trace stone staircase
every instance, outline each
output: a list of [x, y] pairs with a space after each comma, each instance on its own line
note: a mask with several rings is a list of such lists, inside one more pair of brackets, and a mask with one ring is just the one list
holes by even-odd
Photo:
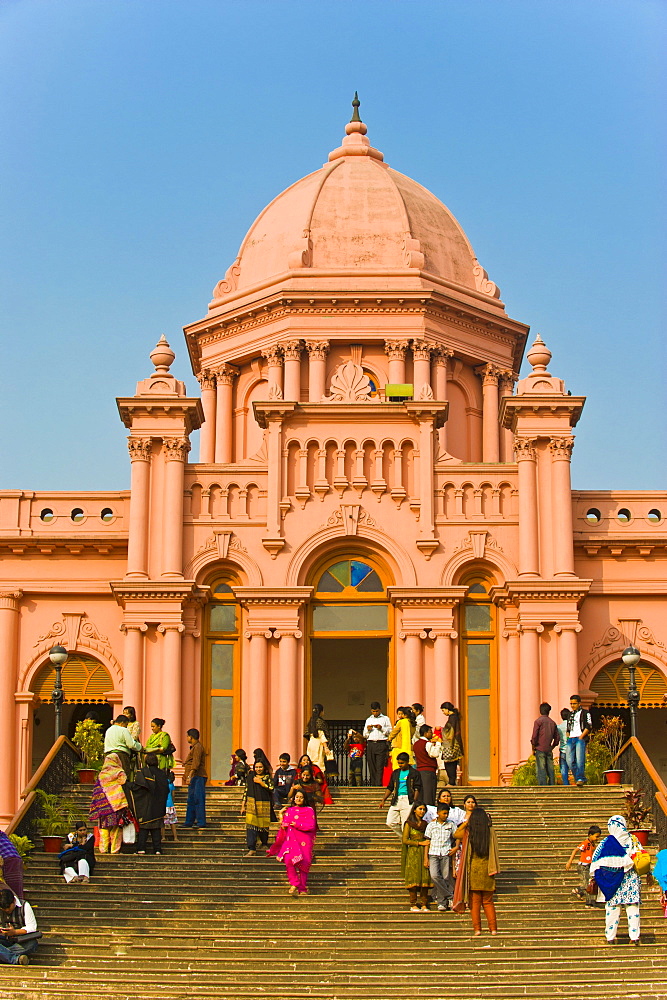
[[[590, 998], [667, 1000], [667, 927], [658, 905], [658, 889], [643, 892], [641, 948], [629, 946], [624, 914], [616, 947], [604, 944], [604, 911], [586, 908], [570, 894], [577, 876], [564, 871], [565, 861], [592, 821], [606, 829], [606, 818], [620, 810], [621, 788], [476, 788], [477, 798], [493, 814], [502, 868], [496, 899], [500, 935], [473, 938], [469, 914], [410, 914], [399, 868], [399, 840], [384, 826], [385, 812], [377, 810], [381, 789], [338, 789], [335, 806], [323, 810], [309, 897], [289, 898], [282, 864], [263, 856], [245, 860], [244, 824], [239, 815], [239, 789], [211, 789], [208, 796], [209, 827], [204, 831], [181, 830], [177, 846], [167, 841], [163, 857], [101, 856], [91, 884], [66, 886], [57, 873], [56, 859], [37, 851], [28, 869], [27, 892], [45, 936], [29, 968], [0, 966], [0, 1000], [86, 1000], [106, 993], [116, 1000], [162, 1000], [169, 998], [300, 1000], [305, 996], [327, 1000], [404, 1000], [423, 994], [442, 1000]], [[86, 813], [89, 790], [78, 787], [73, 793]], [[178, 790], [179, 817], [184, 811], [184, 790]]]

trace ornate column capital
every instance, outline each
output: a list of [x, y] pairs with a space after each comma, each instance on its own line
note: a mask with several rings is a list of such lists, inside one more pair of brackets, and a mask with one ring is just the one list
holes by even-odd
[[148, 628], [145, 623], [141, 622], [123, 622], [119, 627], [122, 632], [126, 634], [130, 631], [137, 631], [141, 633], [146, 633]]
[[436, 347], [436, 345], [431, 342], [413, 339], [412, 342], [412, 347], [413, 359], [417, 361], [430, 361], [431, 355]]
[[215, 372], [208, 370], [202, 370], [197, 377], [199, 383], [202, 390], [215, 390], [217, 378]]
[[536, 461], [536, 456], [535, 447], [536, 439], [525, 437], [515, 437], [514, 444], [515, 457], [517, 462], [524, 460]]
[[554, 631], [558, 634], [569, 631], [570, 632], [579, 633], [583, 630], [583, 626], [579, 623], [573, 623], [562, 623], [554, 625]]
[[281, 346], [284, 361], [300, 361], [303, 345], [301, 340], [291, 340], [282, 343]]
[[167, 438], [163, 439], [163, 445], [165, 449], [166, 457], [167, 461], [185, 461], [187, 455], [191, 448], [190, 441], [186, 438], [179, 438]]
[[435, 365], [447, 367], [450, 359], [452, 358], [454, 353], [452, 349], [450, 348], [438, 345], [432, 349], [432, 357]]
[[271, 639], [274, 633], [270, 630], [260, 629], [249, 629], [244, 632], [244, 637], [248, 640], [259, 638], [267, 640]]
[[298, 629], [275, 629], [272, 634], [274, 639], [280, 641], [283, 637], [290, 638], [299, 639], [303, 637], [302, 631]]
[[483, 385], [497, 385], [501, 374], [501, 369], [496, 365], [491, 363], [487, 363], [474, 368], [475, 373], [482, 378]]
[[225, 363], [215, 374], [217, 385], [232, 385], [234, 380], [239, 375], [239, 370], [235, 367]]
[[15, 611], [19, 610], [20, 601], [23, 595], [22, 590], [0, 591], [0, 608]]
[[572, 451], [574, 444], [574, 436], [553, 437], [549, 442], [549, 448], [553, 459], [570, 461]]
[[277, 345], [272, 345], [261, 351], [261, 355], [267, 362], [268, 366], [276, 366], [280, 367], [283, 363], [282, 348]]
[[414, 628], [407, 628], [399, 632], [399, 637], [401, 640], [405, 640], [409, 638], [417, 638], [422, 639], [427, 637], [427, 633], [418, 627]]
[[399, 361], [405, 360], [405, 353], [409, 345], [408, 340], [393, 340], [387, 339], [385, 342], [385, 352], [390, 360]]
[[306, 340], [305, 345], [310, 357], [314, 360], [325, 360], [330, 348], [329, 342], [325, 341], [310, 341]]
[[161, 634], [165, 634], [170, 631], [174, 631], [179, 633], [183, 633], [185, 631], [185, 627], [182, 623], [172, 622], [158, 624], [157, 631], [161, 633]]
[[128, 449], [131, 462], [138, 461], [149, 461], [151, 456], [152, 439], [148, 438], [143, 438], [128, 436]]
[[512, 371], [508, 370], [502, 370], [499, 374], [499, 387], [502, 395], [512, 395], [514, 385], [518, 379], [518, 375]]

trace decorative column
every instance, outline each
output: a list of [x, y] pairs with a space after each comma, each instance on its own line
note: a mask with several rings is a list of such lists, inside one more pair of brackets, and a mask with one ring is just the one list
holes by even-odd
[[185, 606], [183, 614], [184, 631], [182, 637], [181, 700], [182, 723], [185, 731], [191, 727], [200, 728], [200, 673], [198, 651], [198, 640], [200, 636], [197, 620], [197, 613], [200, 605], [196, 602], [188, 602]]
[[570, 436], [552, 438], [549, 444], [552, 467], [552, 508], [554, 577], [574, 577], [574, 558], [573, 535], [572, 502], [570, 464], [574, 438]]
[[268, 661], [268, 641], [272, 636], [272, 632], [265, 630], [248, 630], [244, 634], [249, 643], [247, 684], [243, 687], [248, 691], [249, 700], [244, 701], [244, 725], [242, 735], [246, 745], [253, 747], [264, 747], [267, 743], [269, 735]]
[[430, 380], [431, 376], [431, 353], [433, 346], [422, 341], [413, 340], [412, 345], [413, 363], [414, 398], [433, 398], [433, 394]]
[[519, 547], [519, 577], [535, 578], [539, 576], [538, 523], [537, 500], [537, 470], [534, 438], [516, 438], [515, 439], [515, 454], [518, 465]]
[[405, 353], [409, 342], [400, 340], [385, 340], [385, 352], [389, 360], [388, 369], [388, 382], [392, 384], [401, 384], [405, 383]]
[[0, 650], [2, 650], [2, 668], [0, 672], [0, 716], [4, 721], [4, 730], [7, 736], [3, 741], [3, 758], [0, 770], [0, 825], [4, 828], [14, 814], [17, 804], [17, 757], [18, 735], [15, 730], [17, 716], [15, 694], [17, 684], [18, 664], [19, 613], [22, 590], [0, 592]]
[[[513, 434], [511, 430], [504, 426], [500, 428], [500, 461], [508, 463], [513, 461]], [[499, 387], [500, 401], [506, 398], [512, 396], [514, 384], [516, 377], [511, 371], [505, 371], [500, 373], [499, 382]]]
[[134, 706], [137, 718], [143, 726], [144, 656], [144, 634], [147, 630], [147, 625], [143, 623], [128, 623], [121, 624], [121, 631], [125, 632], [123, 675], [122, 687], [124, 704]]
[[326, 394], [326, 361], [329, 348], [328, 341], [306, 341], [306, 347], [309, 357], [309, 377], [308, 396], [309, 402], [320, 402]]
[[268, 399], [283, 399], [283, 365], [282, 352], [280, 347], [274, 345], [261, 352], [262, 356], [267, 361], [268, 375]]
[[302, 346], [300, 340], [294, 340], [282, 344], [283, 357], [284, 363], [284, 380], [283, 397], [287, 400], [298, 402], [300, 400], [301, 388], [301, 356]]
[[403, 662], [397, 680], [398, 704], [411, 704], [416, 701], [423, 703], [423, 678], [421, 629], [412, 629], [408, 631], [401, 631], [398, 636], [404, 641]]
[[582, 631], [582, 625], [578, 623], [570, 623], [566, 624], [557, 624], [554, 630], [558, 635], [558, 690], [559, 704], [567, 707], [571, 695], [579, 691], [579, 674], [577, 634]]
[[[433, 693], [433, 711], [439, 710], [439, 706], [445, 701], [450, 701], [454, 704], [458, 704], [458, 698], [456, 678], [456, 672], [454, 668], [453, 644], [458, 635], [455, 630], [439, 631], [435, 632], [431, 630], [430, 636], [434, 643], [434, 670]], [[437, 714], [432, 718], [438, 718]]]
[[499, 371], [497, 367], [491, 364], [486, 364], [475, 369], [476, 373], [482, 377], [483, 395], [482, 436], [482, 462], [498, 463], [499, 459], [499, 423], [498, 419], [499, 407], [499, 389], [498, 385]]
[[278, 675], [272, 697], [272, 705], [280, 705], [280, 710], [273, 713], [271, 737], [271, 745], [274, 750], [273, 760], [281, 753], [292, 751], [300, 745], [302, 719], [300, 713], [298, 647], [298, 642], [302, 637], [302, 632], [298, 630], [286, 631], [274, 631], [274, 638], [279, 639], [279, 654]]
[[522, 748], [524, 736], [517, 722], [515, 700], [520, 694], [520, 635], [515, 614], [512, 619], [506, 609], [505, 620], [506, 627], [502, 634], [506, 642], [504, 650], [504, 661], [501, 682], [499, 686], [500, 696], [500, 721], [507, 720], [506, 730], [504, 734], [507, 759], [500, 761], [502, 771], [508, 764], [518, 763], [523, 757]]
[[[434, 390], [436, 401], [446, 401], [448, 398], [448, 377], [449, 359], [453, 356], [453, 351], [447, 348], [440, 347], [433, 351], [434, 383]], [[445, 422], [438, 432], [438, 440], [441, 451], [447, 452], [447, 426]]]
[[181, 645], [181, 638], [184, 628], [183, 623], [169, 622], [158, 625], [158, 631], [164, 635], [162, 646], [162, 674], [161, 678], [162, 710], [167, 730], [171, 734], [182, 761], [186, 742], [182, 722], [181, 688], [182, 684]]
[[209, 371], [202, 371], [198, 377], [201, 388], [201, 395], [204, 418], [200, 433], [200, 462], [206, 464], [212, 464], [215, 460], [216, 418], [216, 374]]
[[162, 554], [162, 577], [182, 578], [182, 539], [183, 517], [184, 464], [191, 445], [187, 438], [166, 438], [163, 442], [165, 453], [164, 510]]
[[217, 395], [215, 439], [215, 464], [227, 464], [232, 461], [233, 441], [233, 415], [232, 410], [233, 382], [238, 373], [237, 369], [229, 365], [224, 365], [220, 371], [216, 373]]
[[128, 447], [131, 463], [130, 511], [129, 515], [128, 538], [127, 577], [147, 579], [149, 515], [151, 439], [128, 437]]
[[[520, 625], [520, 676], [518, 689], [519, 705], [518, 721], [525, 725], [528, 720], [536, 718], [539, 711], [539, 705], [541, 701], [540, 682], [540, 641], [539, 637], [544, 631], [544, 625], [530, 623]], [[520, 747], [520, 760], [523, 755], [523, 747], [525, 743], [525, 736], [522, 732]]]

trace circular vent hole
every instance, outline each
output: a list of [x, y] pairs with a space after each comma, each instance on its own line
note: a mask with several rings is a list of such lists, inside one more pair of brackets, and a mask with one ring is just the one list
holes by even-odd
[[631, 515], [629, 509], [623, 508], [618, 511], [617, 515], [617, 519], [622, 523], [629, 523], [631, 520]]
[[594, 524], [599, 523], [601, 519], [601, 514], [599, 510], [595, 508], [592, 508], [587, 511], [586, 515], [586, 519], [588, 523]]
[[652, 509], [648, 514], [648, 520], [652, 523], [659, 523], [662, 519], [662, 515], [660, 510], [656, 509]]
[[110, 508], [106, 508], [101, 511], [100, 517], [103, 522], [109, 522], [113, 520], [114, 514], [113, 510]]
[[76, 508], [71, 511], [71, 520], [76, 523], [83, 521], [84, 517], [84, 511], [80, 508]]
[[40, 518], [42, 522], [49, 522], [53, 520], [54, 514], [53, 510], [49, 508], [44, 508], [40, 514]]

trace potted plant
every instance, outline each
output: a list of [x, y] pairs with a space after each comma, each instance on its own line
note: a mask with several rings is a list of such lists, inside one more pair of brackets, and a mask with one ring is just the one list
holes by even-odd
[[93, 784], [102, 765], [104, 753], [104, 744], [100, 724], [91, 719], [84, 719], [76, 724], [73, 742], [81, 752], [83, 759], [81, 763], [75, 765], [74, 772], [81, 784]]
[[608, 784], [620, 784], [624, 770], [612, 767], [614, 762], [624, 743], [624, 722], [619, 716], [601, 716], [600, 725], [597, 735], [599, 739], [607, 748], [610, 754], [610, 767], [604, 773]]
[[651, 823], [645, 823], [646, 818], [651, 816], [651, 810], [648, 808], [642, 808], [643, 790], [635, 790], [631, 789], [624, 792], [625, 805], [624, 814], [629, 832], [633, 834], [642, 845], [646, 846], [651, 829]]
[[59, 853], [62, 848], [62, 843], [68, 832], [75, 824], [77, 817], [75, 813], [74, 804], [66, 798], [48, 793], [40, 789], [36, 789], [35, 793], [38, 799], [40, 812], [35, 821], [35, 825], [43, 840], [43, 848], [46, 853]]
[[25, 867], [31, 853], [35, 846], [33, 842], [27, 837], [14, 834], [10, 834], [9, 838], [19, 854]]

